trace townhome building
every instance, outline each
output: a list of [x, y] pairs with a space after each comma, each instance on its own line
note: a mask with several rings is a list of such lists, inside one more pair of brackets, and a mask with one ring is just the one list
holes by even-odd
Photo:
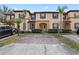
[[71, 29], [72, 31], [76, 31], [79, 27], [79, 10], [71, 10], [65, 13], [66, 18], [63, 20], [65, 21], [64, 28], [67, 29]]
[[[24, 30], [24, 29], [28, 31], [29, 30], [37, 29], [41, 29], [45, 31], [47, 31], [49, 29], [58, 29], [59, 27], [59, 20], [60, 20], [59, 16], [59, 12], [51, 12], [47, 11], [43, 12], [33, 12], [33, 13], [29, 11], [29, 13], [28, 11], [26, 15], [24, 15], [24, 10], [15, 10], [14, 13], [10, 14], [5, 14], [6, 17], [5, 18], [7, 21], [12, 19], [21, 18], [23, 20], [21, 24], [20, 25], [20, 30]], [[79, 27], [79, 10], [68, 10], [70, 11], [66, 12], [65, 13], [63, 16], [63, 29], [71, 29], [72, 31], [76, 31]], [[18, 27], [16, 25], [15, 23], [15, 27]], [[25, 21], [26, 24], [24, 24]], [[24, 18], [25, 16], [25, 20]]]

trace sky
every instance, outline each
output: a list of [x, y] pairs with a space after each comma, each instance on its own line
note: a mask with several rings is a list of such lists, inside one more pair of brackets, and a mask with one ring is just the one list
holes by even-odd
[[[31, 12], [44, 11], [57, 11], [57, 7], [60, 6], [60, 7], [64, 6], [68, 6], [67, 7], [66, 11], [73, 10], [79, 10], [79, 4], [4, 4], [6, 6], [7, 6], [12, 9], [18, 10], [22, 10], [26, 9], [31, 11]], [[1, 7], [2, 5], [2, 4], [0, 4]]]

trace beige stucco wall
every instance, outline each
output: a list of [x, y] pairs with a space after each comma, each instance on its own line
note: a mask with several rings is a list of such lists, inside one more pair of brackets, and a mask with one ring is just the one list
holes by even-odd
[[77, 23], [79, 23], [79, 18], [74, 18], [74, 14], [77, 13], [75, 14], [79, 14], [79, 12], [69, 12], [67, 16], [67, 18], [70, 18], [67, 20], [71, 21], [70, 26], [72, 30], [73, 31], [77, 30], [74, 28], [74, 24]]
[[50, 20], [51, 21], [53, 19], [52, 16], [53, 13], [46, 13], [46, 19], [40, 19], [40, 13], [36, 13], [36, 20]]
[[11, 20], [10, 19], [10, 15], [7, 15], [6, 18], [7, 21]]
[[[29, 29], [29, 24], [27, 19], [26, 21], [26, 31], [30, 30]], [[20, 30], [23, 30], [23, 24], [25, 22], [20, 23]], [[17, 28], [17, 24], [15, 24], [15, 28]]]
[[70, 12], [68, 13], [68, 17], [74, 17], [74, 14], [76, 14], [74, 13], [79, 14], [79, 12]]
[[27, 19], [26, 22], [26, 30], [29, 30], [29, 24]]
[[[27, 31], [29, 27], [28, 26], [28, 19], [30, 16], [28, 11], [25, 18], [27, 19], [25, 21], [26, 25], [26, 29]], [[15, 18], [18, 18], [19, 14], [24, 14], [24, 12], [16, 12], [15, 14]], [[23, 27], [24, 19], [22, 19], [22, 23], [20, 25], [20, 30], [23, 30]]]
[[[15, 18], [18, 18], [19, 14], [24, 14], [24, 12], [15, 12], [14, 15], [15, 13]], [[27, 12], [26, 17], [27, 18], [31, 17], [29, 16], [29, 12]]]
[[[52, 24], [54, 23], [58, 23], [59, 19], [60, 18], [56, 19], [53, 19], [52, 17], [52, 13], [46, 13], [46, 19], [40, 19], [40, 13], [36, 13], [36, 19], [35, 28], [37, 29], [38, 28], [40, 23], [47, 23], [47, 27], [48, 29], [52, 29]], [[27, 12], [26, 19], [26, 30], [30, 30], [29, 29], [28, 19], [27, 18], [31, 19], [30, 18], [29, 12], [28, 14]], [[18, 18], [19, 14], [24, 14], [24, 12], [15, 12], [15, 18]], [[20, 25], [20, 30], [23, 30], [23, 24], [24, 20]], [[8, 18], [9, 18], [9, 17], [8, 16]], [[42, 22], [39, 22], [40, 21]], [[16, 28], [16, 25], [15, 26]]]
[[24, 12], [15, 12], [15, 18], [18, 18], [19, 16], [19, 14], [24, 14]]
[[[36, 20], [35, 27], [36, 29], [39, 28], [39, 24], [42, 23], [47, 23], [48, 29], [52, 29], [52, 24], [55, 23], [59, 23], [59, 18], [57, 19], [53, 19], [52, 17], [52, 13], [46, 13], [46, 19], [40, 19], [40, 13], [36, 13]], [[79, 18], [69, 18], [71, 19], [67, 19], [71, 21], [70, 25], [71, 23], [70, 27], [71, 25], [71, 28], [73, 31], [77, 29], [74, 28], [74, 23], [79, 23]], [[31, 21], [29, 11], [26, 16], [26, 30], [29, 30], [29, 26], [28, 19], [27, 19], [28, 17]], [[78, 13], [79, 15], [79, 12], [70, 12], [67, 14], [67, 18], [72, 17], [74, 17], [74, 13]], [[15, 18], [18, 18], [19, 14], [24, 14], [24, 12], [15, 12]], [[23, 30], [23, 21], [20, 25], [20, 29]], [[10, 16], [6, 16], [8, 17], [5, 19], [10, 20]], [[16, 28], [16, 25], [15, 26]]]
[[40, 29], [40, 26], [39, 25], [43, 23], [45, 23], [47, 27], [46, 28], [48, 31], [49, 27], [49, 21], [37, 21], [35, 24], [35, 28], [38, 29]]
[[69, 19], [71, 21], [70, 25], [71, 23], [71, 27], [72, 31], [73, 31], [77, 30], [74, 28], [74, 24], [77, 23], [79, 23], [79, 18], [73, 18]]
[[[58, 23], [59, 22], [59, 18], [57, 19], [53, 19], [52, 17], [52, 13], [46, 13], [46, 19], [40, 19], [40, 13], [37, 13], [36, 16], [36, 20], [39, 20], [37, 21], [42, 20], [40, 21], [48, 20], [49, 21], [48, 25], [48, 29], [52, 29], [52, 24], [54, 23]], [[38, 25], [34, 26], [37, 28]], [[37, 22], [36, 23], [37, 25]]]

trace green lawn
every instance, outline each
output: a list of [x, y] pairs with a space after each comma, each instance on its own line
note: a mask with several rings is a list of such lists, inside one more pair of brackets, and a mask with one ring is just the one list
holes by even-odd
[[5, 38], [2, 39], [5, 39], [0, 41], [0, 46], [2, 46], [7, 45], [16, 41], [18, 37], [17, 35], [13, 35]]
[[26, 33], [22, 34], [20, 33], [18, 37], [18, 34], [13, 35], [8, 37], [2, 38], [5, 39], [0, 41], [0, 46], [2, 46], [10, 44], [16, 41], [17, 40], [18, 40], [22, 37], [27, 36], [25, 35], [30, 34], [28, 33], [24, 34]]
[[79, 44], [74, 41], [75, 40], [71, 40], [68, 38], [64, 37], [61, 35], [59, 35], [55, 34], [54, 36], [60, 41], [68, 45], [72, 48], [79, 52]]

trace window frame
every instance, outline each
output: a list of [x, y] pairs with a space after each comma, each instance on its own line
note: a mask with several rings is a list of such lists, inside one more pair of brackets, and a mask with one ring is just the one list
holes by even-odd
[[[46, 13], [40, 13], [40, 19], [46, 19]], [[41, 15], [44, 14], [44, 16]]]
[[24, 14], [20, 13], [18, 14], [20, 19], [21, 17], [22, 19], [26, 16]]
[[[53, 29], [58, 29], [59, 24], [58, 26], [58, 24], [59, 23], [53, 23], [52, 26]], [[56, 24], [56, 28], [55, 25], [55, 24]]]
[[75, 13], [74, 14], [74, 18], [79, 18], [79, 14]]
[[[15, 15], [10, 15], [10, 19], [14, 19], [15, 19]], [[14, 18], [12, 18], [12, 17], [13, 17]]]
[[53, 19], [58, 19], [59, 14], [57, 13], [53, 13], [52, 16]]
[[35, 23], [31, 23], [30, 25], [30, 29], [33, 29], [31, 30], [35, 29]]
[[78, 24], [79, 26], [79, 23], [75, 23], [74, 26], [75, 29], [78, 29], [79, 27], [75, 26]]
[[[35, 14], [31, 14], [31, 19], [34, 20], [36, 19], [36, 15]], [[33, 16], [35, 17], [32, 17]]]

